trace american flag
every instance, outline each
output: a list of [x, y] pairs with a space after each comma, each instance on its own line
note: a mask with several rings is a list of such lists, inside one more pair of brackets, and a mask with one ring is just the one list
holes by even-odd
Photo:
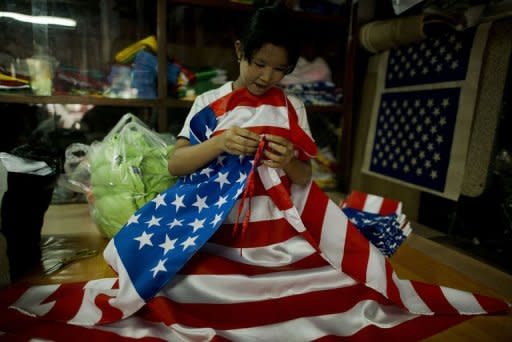
[[398, 47], [390, 50], [386, 75], [386, 88], [390, 88], [465, 80], [468, 69], [471, 50], [476, 32], [476, 28], [471, 28], [462, 32], [456, 32], [443, 34], [438, 36], [430, 37], [422, 41], [405, 46]]
[[[409, 235], [412, 230], [410, 223], [402, 212], [402, 206], [400, 202], [389, 199], [385, 199], [379, 196], [368, 195], [354, 190], [351, 195], [341, 203], [342, 210], [349, 220], [383, 255], [388, 256], [393, 255]], [[355, 205], [359, 199], [363, 199], [369, 205]], [[383, 202], [381, 205], [375, 204]]]
[[[5, 337], [61, 340], [78, 339], [125, 339], [206, 341], [211, 340], [249, 341], [343, 339], [364, 340], [374, 338], [393, 340], [405, 337], [409, 340], [421, 339], [464, 320], [470, 315], [504, 311], [509, 307], [502, 301], [448, 288], [399, 279], [384, 256], [353, 225], [337, 204], [333, 203], [313, 182], [306, 186], [290, 184], [284, 173], [236, 156], [222, 156], [203, 169], [187, 177], [136, 212], [105, 249], [105, 258], [118, 274], [117, 278], [93, 280], [83, 283], [10, 288], [0, 293], [0, 329]], [[283, 93], [276, 89], [264, 98], [253, 97], [245, 90], [236, 91], [200, 112], [191, 124], [194, 144], [235, 125], [241, 125], [262, 133], [281, 132], [295, 143], [304, 159], [315, 154], [314, 142], [297, 126], [297, 119]], [[353, 193], [343, 207], [386, 215], [394, 212], [400, 218], [400, 203], [361, 193]], [[234, 230], [238, 222], [243, 221], [250, 207], [248, 229]], [[244, 199], [242, 194], [251, 189], [250, 196]], [[238, 113], [249, 120], [239, 121]]]
[[460, 33], [450, 33], [428, 38], [420, 42], [390, 50], [387, 56], [382, 90], [376, 96], [378, 102], [370, 134], [364, 171], [386, 177], [390, 180], [433, 192], [442, 196], [454, 199], [458, 197], [462, 180], [466, 151], [474, 107], [471, 103], [476, 95], [469, 95], [478, 80], [478, 70], [471, 70], [472, 54], [477, 56], [479, 51], [483, 50], [482, 44], [476, 42], [476, 27]]
[[430, 189], [442, 192], [446, 183], [457, 114], [457, 107], [460, 92], [460, 88], [436, 89], [435, 90], [386, 93], [382, 95], [378, 116], [370, 167], [371, 171]]

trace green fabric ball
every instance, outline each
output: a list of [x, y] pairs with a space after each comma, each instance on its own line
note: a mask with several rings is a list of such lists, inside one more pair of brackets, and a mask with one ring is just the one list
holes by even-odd
[[103, 196], [95, 199], [94, 205], [92, 211], [94, 221], [102, 234], [109, 238], [113, 237], [123, 226], [137, 209], [134, 203], [132, 194], [126, 191], [125, 193], [111, 194], [107, 196]]
[[165, 150], [160, 149], [158, 150], [148, 150], [149, 153], [144, 155], [144, 157], [140, 163], [140, 167], [144, 175], [154, 174], [158, 175], [165, 174], [169, 175], [168, 168], [167, 159], [166, 155]]
[[172, 186], [177, 181], [177, 177], [169, 175], [167, 160], [169, 153], [167, 148], [157, 148], [146, 151], [149, 153], [144, 156], [144, 158], [141, 163], [142, 177], [145, 187], [147, 193], [154, 193], [158, 194]]
[[153, 192], [157, 194], [166, 190], [173, 185], [177, 180], [169, 175], [146, 175], [142, 177], [146, 188], [146, 192], [149, 193]]
[[102, 194], [98, 193], [97, 187], [101, 187], [108, 191], [105, 195], [108, 195], [110, 191], [120, 192], [122, 191], [137, 192], [141, 193], [145, 192], [145, 187], [142, 178], [141, 172], [139, 168], [135, 166], [127, 164], [117, 166], [105, 165], [98, 168], [93, 172], [91, 174], [91, 183], [94, 196], [102, 196]]
[[139, 126], [129, 123], [117, 133], [110, 135], [100, 143], [93, 143], [88, 156], [91, 172], [91, 186], [95, 200], [94, 204], [93, 217], [101, 232], [108, 237], [112, 237], [126, 222], [132, 214], [154, 198], [158, 194], [166, 190], [176, 182], [178, 178], [169, 174], [167, 164], [168, 157], [172, 151], [174, 146], [166, 146], [155, 133]]

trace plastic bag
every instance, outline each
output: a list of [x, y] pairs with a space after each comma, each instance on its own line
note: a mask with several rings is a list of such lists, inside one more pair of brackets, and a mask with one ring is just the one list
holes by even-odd
[[[115, 235], [126, 222], [133, 213], [161, 192], [167, 189], [175, 183], [178, 178], [168, 174], [167, 161], [174, 145], [169, 145], [156, 133], [148, 128], [145, 124], [132, 114], [126, 114], [101, 142], [94, 142], [89, 147], [82, 145], [74, 144], [68, 148], [70, 153], [66, 157], [68, 184], [77, 191], [86, 192], [93, 220], [102, 234], [109, 238]], [[84, 154], [85, 158], [80, 159], [80, 154]]]

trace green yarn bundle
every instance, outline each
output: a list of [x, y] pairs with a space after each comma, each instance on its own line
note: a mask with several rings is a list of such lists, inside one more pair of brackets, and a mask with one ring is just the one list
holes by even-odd
[[92, 217], [101, 233], [109, 238], [115, 235], [127, 221], [133, 213], [176, 182], [177, 178], [169, 174], [167, 166], [168, 157], [174, 147], [167, 144], [158, 134], [151, 130], [141, 121], [131, 114], [126, 114], [120, 121], [102, 141], [93, 143], [89, 151], [88, 157], [90, 169], [92, 196], [90, 200]]

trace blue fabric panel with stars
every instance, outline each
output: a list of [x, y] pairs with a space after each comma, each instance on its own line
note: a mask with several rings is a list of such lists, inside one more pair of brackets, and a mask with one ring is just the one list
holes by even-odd
[[[175, 185], [162, 193], [137, 211], [114, 237], [115, 246], [133, 285], [141, 298], [148, 300], [167, 284], [183, 266], [206, 242], [223, 223], [243, 191], [253, 162], [252, 158], [223, 154], [208, 165], [185, 177], [181, 177]], [[196, 144], [207, 139], [216, 126], [215, 113], [207, 106], [191, 121], [192, 144]]]
[[389, 88], [445, 82], [450, 81], [457, 81], [465, 79], [468, 68], [470, 53], [476, 30], [477, 29], [473, 28], [460, 33], [451, 33], [429, 38], [416, 43], [390, 50], [386, 74], [385, 87]]
[[383, 255], [390, 256], [395, 253], [398, 248], [405, 240], [407, 236], [403, 232], [401, 228], [396, 214], [387, 215], [383, 215], [366, 212], [351, 208], [343, 208], [342, 210], [348, 218], [361, 233], [376, 247], [380, 250]]
[[197, 113], [192, 119], [190, 123], [191, 127], [204, 127], [201, 129], [191, 130], [190, 139], [190, 144], [197, 144], [210, 138], [213, 131], [217, 125], [217, 121], [216, 116], [214, 112], [211, 107], [207, 106]]
[[460, 88], [449, 88], [424, 91], [415, 91], [395, 93], [391, 92], [382, 95], [378, 113], [376, 129], [374, 133], [374, 142], [371, 154], [370, 170], [377, 173], [431, 189], [442, 191], [445, 185], [453, 139], [460, 93]]

